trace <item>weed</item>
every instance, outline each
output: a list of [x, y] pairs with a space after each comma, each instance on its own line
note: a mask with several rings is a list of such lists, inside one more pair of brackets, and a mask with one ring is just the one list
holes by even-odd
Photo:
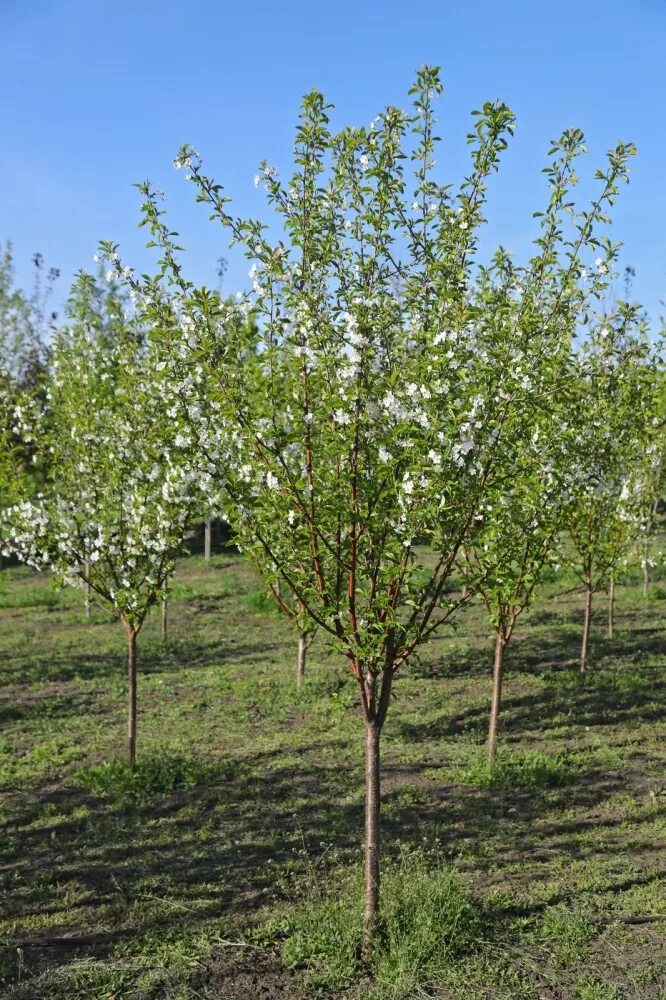
[[80, 771], [74, 777], [75, 781], [92, 792], [106, 796], [116, 801], [142, 803], [154, 797], [169, 795], [179, 789], [189, 789], [219, 779], [224, 773], [219, 766], [204, 763], [176, 752], [163, 751], [139, 757], [133, 771], [124, 760], [113, 759]]
[[503, 748], [499, 749], [492, 769], [488, 766], [486, 749], [474, 748], [470, 756], [466, 767], [457, 779], [463, 782], [481, 787], [514, 788], [537, 788], [564, 785], [570, 776], [564, 760], [560, 755], [550, 755], [538, 750], [531, 750], [521, 753], [511, 752]]
[[552, 955], [558, 965], [569, 966], [580, 960], [584, 955], [591, 940], [598, 932], [598, 927], [579, 911], [561, 904], [546, 908], [542, 916], [537, 933], [541, 943]]
[[[382, 908], [373, 960], [374, 975], [384, 994], [395, 998], [413, 996], [413, 990], [436, 976], [437, 970], [454, 958], [473, 950], [478, 941], [481, 927], [479, 912], [471, 900], [467, 888], [456, 870], [445, 864], [437, 854], [416, 849], [402, 851], [396, 860], [387, 862], [382, 881]], [[283, 959], [289, 967], [304, 967], [310, 986], [341, 987], [359, 977], [358, 952], [361, 928], [362, 879], [357, 867], [334, 872], [329, 878], [326, 893], [320, 885], [308, 886], [309, 898], [291, 915], [287, 941], [283, 949]]]

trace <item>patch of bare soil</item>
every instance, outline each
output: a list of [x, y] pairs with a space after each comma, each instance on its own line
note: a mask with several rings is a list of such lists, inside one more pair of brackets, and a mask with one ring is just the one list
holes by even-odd
[[295, 984], [293, 976], [283, 968], [277, 956], [262, 948], [234, 949], [229, 948], [212, 959], [208, 964], [203, 977], [206, 987], [217, 1000], [306, 1000], [306, 994]]

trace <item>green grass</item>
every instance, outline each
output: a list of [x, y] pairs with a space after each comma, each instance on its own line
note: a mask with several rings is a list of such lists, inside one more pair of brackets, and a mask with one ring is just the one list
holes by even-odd
[[643, 601], [640, 576], [618, 587], [616, 639], [606, 639], [603, 597], [596, 599], [590, 673], [581, 683], [576, 664], [582, 614], [580, 596], [563, 592], [574, 584], [560, 572], [508, 648], [499, 753], [491, 776], [485, 762], [493, 642], [480, 605], [469, 606], [455, 634], [443, 634], [398, 679], [382, 742], [384, 875], [382, 920], [373, 981], [359, 977], [357, 958], [363, 801], [362, 729], [354, 686], [345, 667], [318, 638], [309, 653], [305, 690], [294, 690], [295, 639], [248, 566], [232, 555], [183, 559], [170, 592], [168, 643], [161, 641], [158, 609], [139, 636], [138, 767], [132, 774], [125, 762], [125, 639], [123, 629], [95, 608], [87, 621], [80, 593], [54, 591], [48, 579], [18, 568], [0, 573], [0, 994], [10, 1000], [251, 1000], [255, 997], [408, 1000], [427, 996], [455, 1000], [666, 1000], [666, 919], [631, 925], [625, 917], [666, 914], [663, 867], [666, 826], [663, 731], [666, 684], [666, 630], [657, 583]]
[[[433, 851], [403, 849], [398, 858], [386, 863], [382, 884], [383, 904], [372, 961], [372, 991], [383, 996], [408, 996], [435, 977], [453, 959], [476, 949], [481, 933], [480, 914], [460, 876]], [[291, 968], [305, 970], [305, 979], [310, 990], [343, 988], [363, 978], [358, 962], [358, 946], [361, 932], [363, 875], [361, 867], [335, 869], [324, 877], [314, 869], [302, 890], [304, 901], [297, 898], [281, 930], [286, 939], [282, 952], [283, 961]]]

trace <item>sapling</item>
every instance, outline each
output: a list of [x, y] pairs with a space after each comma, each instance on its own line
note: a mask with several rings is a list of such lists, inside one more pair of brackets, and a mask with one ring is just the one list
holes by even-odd
[[201, 503], [201, 471], [191, 468], [185, 443], [172, 432], [167, 413], [178, 405], [161, 373], [154, 351], [144, 343], [142, 332], [132, 320], [107, 324], [108, 309], [100, 316], [98, 286], [93, 278], [81, 273], [74, 287], [70, 304], [71, 324], [54, 337], [48, 393], [48, 412], [36, 441], [48, 461], [48, 478], [42, 491], [9, 509], [5, 517], [11, 550], [27, 563], [53, 572], [58, 583], [89, 589], [97, 605], [124, 623], [128, 646], [128, 758], [133, 768], [136, 756], [137, 638], [149, 611], [165, 592], [188, 522]]
[[477, 516], [477, 521], [461, 551], [463, 565], [467, 567], [467, 577], [484, 604], [495, 634], [491, 705], [487, 742], [488, 766], [491, 773], [495, 763], [503, 684], [505, 652], [521, 616], [532, 604], [544, 570], [555, 556], [557, 538], [563, 527], [570, 495], [571, 469], [574, 456], [569, 447], [576, 415], [552, 395], [547, 401], [550, 413], [534, 414], [529, 424], [522, 420], [514, 431], [523, 446], [514, 459], [515, 464]]
[[[514, 269], [504, 252], [497, 255], [477, 282], [476, 253], [487, 183], [513, 130], [514, 116], [503, 103], [487, 103], [475, 117], [470, 174], [456, 194], [432, 179], [436, 142], [433, 103], [441, 88], [437, 69], [425, 67], [417, 76], [412, 114], [388, 107], [368, 127], [330, 131], [328, 105], [316, 90], [305, 98], [295, 146], [295, 171], [284, 185], [268, 163], [257, 176], [278, 216], [274, 228], [232, 217], [223, 189], [203, 172], [201, 159], [191, 147], [183, 147], [175, 165], [185, 167], [200, 199], [249, 256], [254, 285], [245, 302], [259, 317], [254, 344], [215, 292], [191, 286], [183, 277], [174, 234], [166, 226], [157, 193], [145, 185], [144, 219], [162, 253], [158, 278], [142, 280], [137, 289], [166, 357], [190, 368], [190, 383], [202, 394], [196, 413], [187, 412], [193, 434], [211, 435], [210, 400], [219, 405], [233, 458], [219, 470], [227, 496], [225, 511], [241, 545], [255, 555], [346, 660], [357, 687], [365, 738], [365, 889], [361, 956], [369, 963], [379, 907], [380, 738], [392, 696], [393, 681], [417, 647], [452, 619], [462, 600], [448, 588], [457, 556], [471, 524], [512, 464], [517, 446], [507, 431], [516, 412], [529, 420], [530, 404], [550, 389], [563, 335], [567, 337], [589, 293], [580, 280], [584, 257], [594, 246], [596, 228], [613, 198], [633, 147], [621, 146], [612, 152], [599, 197], [589, 212], [576, 217], [573, 241], [564, 244], [558, 219], [569, 206], [566, 174], [548, 209], [539, 255], [525, 270]], [[580, 133], [563, 136], [563, 146], [581, 147]], [[612, 260], [614, 248], [607, 245], [604, 260]], [[430, 538], [431, 549], [416, 544]]]
[[661, 459], [656, 436], [659, 427], [656, 408], [657, 361], [660, 348], [649, 341], [638, 308], [619, 302], [617, 314], [594, 325], [580, 348], [576, 363], [578, 374], [573, 383], [583, 417], [575, 439], [577, 474], [567, 525], [572, 547], [564, 553], [581, 583], [584, 594], [584, 613], [580, 661], [581, 676], [587, 672], [593, 597], [600, 590], [610, 589], [609, 632], [614, 628], [612, 615], [615, 581], [619, 566], [641, 533], [647, 512], [653, 503], [655, 476]]

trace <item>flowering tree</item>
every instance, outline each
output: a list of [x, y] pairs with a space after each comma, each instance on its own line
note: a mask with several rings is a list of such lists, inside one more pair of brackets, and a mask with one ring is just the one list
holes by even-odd
[[201, 472], [193, 470], [186, 457], [185, 443], [175, 439], [163, 414], [177, 405], [161, 375], [154, 353], [144, 342], [140, 329], [124, 316], [114, 287], [102, 292], [92, 277], [80, 274], [70, 301], [71, 326], [59, 332], [53, 342], [47, 413], [38, 436], [38, 446], [47, 458], [49, 471], [43, 492], [14, 506], [6, 513], [10, 548], [30, 565], [51, 569], [59, 583], [89, 588], [97, 603], [125, 625], [128, 643], [128, 740], [130, 765], [134, 766], [136, 751], [137, 637], [149, 611], [164, 591], [190, 517], [201, 503]]
[[43, 260], [40, 254], [34, 254], [35, 286], [30, 296], [15, 285], [14, 263], [11, 244], [7, 243], [0, 255], [0, 515], [16, 496], [19, 487], [28, 488], [29, 483], [37, 481], [41, 471], [35, 462], [30, 431], [41, 390], [46, 361], [45, 335], [47, 322], [44, 313], [47, 299], [58, 273], [54, 268], [49, 270], [46, 280], [42, 280]]
[[[247, 299], [259, 317], [258, 350], [229, 318], [219, 296], [184, 280], [174, 236], [163, 221], [158, 195], [145, 186], [144, 218], [162, 252], [159, 277], [142, 282], [147, 314], [168, 355], [182, 361], [189, 353], [192, 376], [205, 402], [214, 399], [235, 431], [230, 440], [233, 459], [223, 470], [229, 517], [240, 539], [346, 659], [357, 686], [365, 734], [366, 811], [363, 958], [369, 960], [379, 904], [380, 738], [391, 700], [393, 680], [419, 645], [452, 618], [460, 602], [445, 593], [456, 558], [475, 518], [513, 460], [512, 414], [530, 420], [530, 402], [550, 387], [561, 348], [591, 291], [580, 282], [584, 256], [598, 245], [594, 233], [624, 176], [631, 146], [612, 151], [599, 196], [589, 212], [574, 217], [573, 237], [565, 242], [561, 224], [583, 135], [572, 129], [553, 148], [551, 200], [543, 217], [538, 253], [526, 268], [516, 269], [503, 251], [481, 270], [474, 263], [488, 177], [495, 170], [515, 120], [505, 104], [485, 104], [471, 133], [472, 170], [456, 195], [433, 179], [435, 143], [433, 101], [441, 90], [437, 69], [423, 68], [413, 89], [414, 113], [388, 108], [368, 127], [330, 131], [327, 104], [317, 91], [306, 96], [296, 139], [294, 173], [285, 185], [266, 163], [255, 181], [264, 185], [282, 228], [273, 239], [261, 223], [233, 218], [222, 188], [203, 173], [200, 156], [184, 146], [175, 165], [185, 167], [202, 200], [252, 260], [253, 293]], [[204, 403], [190, 424], [194, 433], [211, 434]], [[604, 268], [609, 268], [615, 248], [605, 245]], [[431, 539], [431, 551], [416, 545], [423, 537]], [[179, 308], [164, 305], [170, 293]]]
[[466, 578], [483, 601], [495, 634], [492, 694], [487, 746], [489, 769], [493, 768], [495, 762], [504, 672], [504, 654], [522, 613], [531, 606], [545, 567], [556, 553], [558, 536], [564, 525], [570, 500], [575, 454], [570, 445], [576, 414], [566, 403], [566, 386], [560, 385], [560, 393], [557, 399], [553, 391], [541, 400], [543, 407], [541, 414], [534, 412], [529, 422], [522, 420], [515, 427], [516, 441], [521, 443], [506, 474], [497, 484], [498, 488], [476, 515], [476, 523], [461, 551], [461, 564], [466, 567]]
[[16, 419], [16, 400], [10, 376], [6, 370], [0, 369], [0, 518], [3, 509], [9, 506], [16, 490], [21, 471], [20, 455], [17, 445], [16, 435], [13, 429]]
[[10, 374], [17, 391], [34, 390], [39, 379], [45, 371], [47, 353], [45, 339], [49, 325], [55, 318], [54, 312], [47, 318], [47, 303], [54, 283], [59, 275], [58, 269], [50, 268], [45, 275], [42, 255], [38, 253], [33, 256], [34, 272], [34, 286], [31, 294], [27, 294], [15, 284], [14, 260], [11, 244], [7, 242], [0, 256], [0, 369]]
[[585, 603], [580, 662], [581, 675], [587, 671], [593, 594], [608, 588], [611, 592], [609, 627], [612, 632], [612, 611], [614, 584], [618, 567], [640, 535], [652, 510], [661, 457], [655, 435], [659, 425], [656, 407], [659, 346], [650, 344], [637, 308], [619, 302], [616, 315], [594, 326], [581, 347], [577, 361], [578, 373], [575, 383], [580, 411], [583, 416], [575, 440], [578, 467], [569, 514], [568, 528], [572, 544], [569, 560], [584, 589]]

